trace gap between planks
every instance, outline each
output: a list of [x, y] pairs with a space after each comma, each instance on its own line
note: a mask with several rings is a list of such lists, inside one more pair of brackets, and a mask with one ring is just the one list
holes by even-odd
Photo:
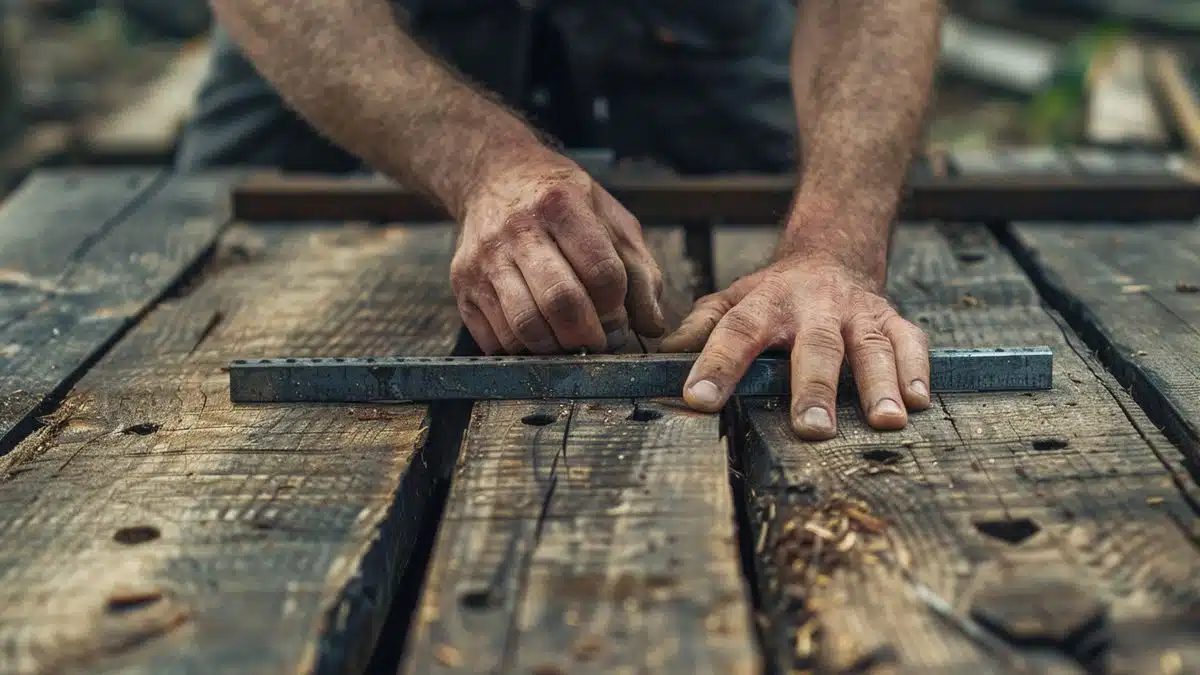
[[[750, 595], [740, 564], [726, 449], [718, 416], [697, 414], [673, 399], [648, 401], [478, 402], [464, 440], [420, 608], [407, 647], [403, 673], [504, 672], [543, 674], [593, 672], [759, 673], [763, 665], [752, 627]], [[673, 327], [692, 304], [694, 272], [683, 262], [684, 236], [682, 228], [647, 233], [666, 276], [667, 318]]]

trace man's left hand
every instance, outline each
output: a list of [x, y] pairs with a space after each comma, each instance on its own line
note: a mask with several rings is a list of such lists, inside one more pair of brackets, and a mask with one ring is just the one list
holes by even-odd
[[869, 425], [877, 429], [899, 429], [907, 424], [907, 409], [924, 409], [930, 405], [928, 348], [925, 332], [900, 316], [882, 295], [882, 284], [828, 257], [801, 253], [788, 255], [760, 271], [734, 282], [728, 289], [701, 298], [677, 331], [663, 340], [660, 349], [665, 352], [701, 352], [685, 384], [683, 395], [688, 405], [700, 411], [715, 412], [722, 408], [753, 360], [767, 349], [791, 349], [791, 421], [798, 436], [810, 440], [824, 440], [836, 436], [836, 396], [843, 359], [849, 362]]

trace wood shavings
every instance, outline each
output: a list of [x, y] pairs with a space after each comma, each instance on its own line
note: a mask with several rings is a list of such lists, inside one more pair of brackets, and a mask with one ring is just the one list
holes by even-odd
[[964, 293], [958, 300], [956, 303], [956, 307], [961, 308], [981, 308], [985, 306], [985, 303], [980, 299], [969, 293]]
[[812, 666], [820, 639], [819, 613], [838, 600], [827, 595], [840, 571], [868, 568], [879, 564], [883, 553], [892, 549], [886, 536], [887, 522], [873, 514], [869, 504], [844, 494], [838, 493], [815, 503], [806, 502], [794, 503], [778, 502], [774, 510], [778, 517], [768, 522], [767, 537], [760, 536], [757, 548], [760, 555], [765, 555], [778, 573], [778, 592], [789, 610], [789, 617], [801, 623], [793, 635], [794, 659], [791, 668], [804, 669]]

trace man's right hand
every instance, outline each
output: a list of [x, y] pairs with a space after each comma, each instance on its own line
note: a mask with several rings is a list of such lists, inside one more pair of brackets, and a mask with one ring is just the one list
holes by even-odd
[[585, 349], [601, 351], [628, 328], [653, 339], [667, 330], [660, 303], [663, 286], [662, 274], [646, 245], [638, 221], [574, 162], [547, 149], [539, 149], [482, 175], [464, 202], [461, 237], [451, 267], [451, 281], [465, 325], [485, 353], [552, 353]]

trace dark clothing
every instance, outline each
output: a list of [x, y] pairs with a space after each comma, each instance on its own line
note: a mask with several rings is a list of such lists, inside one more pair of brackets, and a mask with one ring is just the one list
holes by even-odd
[[[532, 104], [524, 92], [533, 76], [556, 82], [559, 108], [581, 113], [572, 119], [533, 120], [544, 129], [570, 145], [596, 143], [587, 130], [596, 96], [607, 101], [608, 118], [601, 144], [614, 150], [618, 158], [651, 159], [686, 174], [742, 171], [785, 172], [794, 170], [795, 120], [789, 78], [789, 54], [795, 10], [789, 0], [543, 0], [534, 15], [512, 0], [406, 0], [400, 3], [409, 13], [409, 34], [472, 80], [504, 96], [509, 104], [528, 112]], [[326, 141], [285, 106], [220, 27], [215, 28], [212, 68], [200, 91], [196, 113], [184, 133], [177, 161], [182, 170], [234, 164], [268, 166], [291, 171], [344, 172], [362, 169], [357, 159]], [[542, 50], [529, 55], [529, 42], [542, 44]]]

